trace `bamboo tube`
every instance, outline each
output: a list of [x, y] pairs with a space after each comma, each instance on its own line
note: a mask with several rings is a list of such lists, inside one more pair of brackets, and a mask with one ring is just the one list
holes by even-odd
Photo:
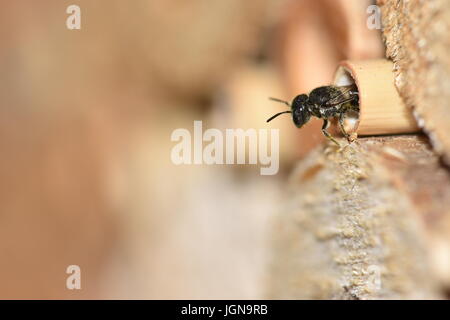
[[349, 116], [345, 123], [345, 128], [347, 132], [353, 135], [378, 135], [408, 133], [420, 131], [410, 109], [409, 110], [405, 105], [400, 97], [394, 84], [393, 63], [385, 59], [373, 59], [375, 60], [355, 61], [341, 61], [335, 74], [334, 84], [338, 86], [349, 85], [355, 83], [359, 92], [359, 98], [360, 110], [359, 115], [355, 114]]

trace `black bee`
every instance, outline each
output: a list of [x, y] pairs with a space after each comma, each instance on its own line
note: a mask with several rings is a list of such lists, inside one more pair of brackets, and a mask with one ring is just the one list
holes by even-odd
[[356, 85], [342, 86], [334, 86], [330, 85], [317, 88], [311, 91], [309, 95], [303, 94], [297, 95], [290, 104], [286, 101], [274, 98], [269, 99], [286, 104], [291, 110], [278, 113], [268, 119], [267, 123], [282, 114], [291, 112], [293, 121], [296, 127], [300, 128], [310, 120], [311, 115], [324, 120], [322, 130], [323, 134], [339, 146], [339, 144], [331, 135], [327, 130], [329, 126], [329, 120], [333, 118], [338, 118], [339, 125], [342, 132], [350, 143], [350, 135], [344, 130], [344, 122], [347, 112], [352, 111], [359, 112], [359, 97]]

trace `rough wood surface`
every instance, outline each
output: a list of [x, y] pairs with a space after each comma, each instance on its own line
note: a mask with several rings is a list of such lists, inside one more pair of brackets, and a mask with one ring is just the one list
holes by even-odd
[[405, 299], [441, 297], [442, 287], [448, 274], [448, 262], [442, 252], [450, 252], [450, 240], [446, 231], [450, 226], [450, 212], [445, 203], [450, 196], [450, 173], [442, 165], [423, 136], [403, 136], [364, 138], [338, 152], [333, 145], [322, 145], [301, 162], [291, 178], [291, 200], [279, 214], [274, 234], [274, 243], [269, 298], [334, 299], [365, 299], [392, 298]]
[[450, 118], [448, 114], [450, 110], [450, 56], [448, 51], [450, 47], [450, 1], [446, 0], [418, 1], [396, 0], [377, 1], [381, 5], [382, 13], [383, 34], [387, 48], [386, 55], [395, 62], [396, 84], [402, 97], [409, 107], [414, 108], [416, 118], [419, 120], [419, 124], [428, 133], [435, 149], [445, 156], [446, 163], [450, 163]]

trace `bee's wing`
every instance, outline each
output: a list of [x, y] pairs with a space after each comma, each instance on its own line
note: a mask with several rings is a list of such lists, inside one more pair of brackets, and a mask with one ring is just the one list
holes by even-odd
[[354, 85], [350, 85], [348, 86], [343, 86], [340, 88], [344, 88], [338, 94], [330, 99], [326, 102], [327, 106], [335, 106], [340, 105], [353, 100], [354, 98], [355, 97], [347, 98], [344, 96], [356, 87]]
[[355, 98], [356, 97], [352, 97], [350, 98], [344, 98], [340, 100], [338, 100], [329, 104], [327, 104], [328, 107], [337, 106], [353, 101]]

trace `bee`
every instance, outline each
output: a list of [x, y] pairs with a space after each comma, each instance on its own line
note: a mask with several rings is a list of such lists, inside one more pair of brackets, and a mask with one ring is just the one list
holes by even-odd
[[293, 121], [296, 127], [300, 128], [308, 122], [312, 116], [323, 119], [322, 131], [325, 137], [332, 141], [339, 146], [341, 146], [327, 130], [331, 119], [336, 118], [338, 119], [339, 126], [342, 133], [349, 143], [351, 142], [350, 136], [346, 131], [344, 127], [344, 121], [349, 111], [359, 112], [359, 97], [356, 85], [342, 86], [335, 86], [331, 85], [319, 87], [311, 91], [309, 95], [303, 94], [297, 95], [290, 104], [286, 101], [275, 98], [268, 98], [271, 100], [285, 104], [290, 108], [290, 110], [277, 113], [266, 121], [269, 122], [280, 115], [291, 112]]

